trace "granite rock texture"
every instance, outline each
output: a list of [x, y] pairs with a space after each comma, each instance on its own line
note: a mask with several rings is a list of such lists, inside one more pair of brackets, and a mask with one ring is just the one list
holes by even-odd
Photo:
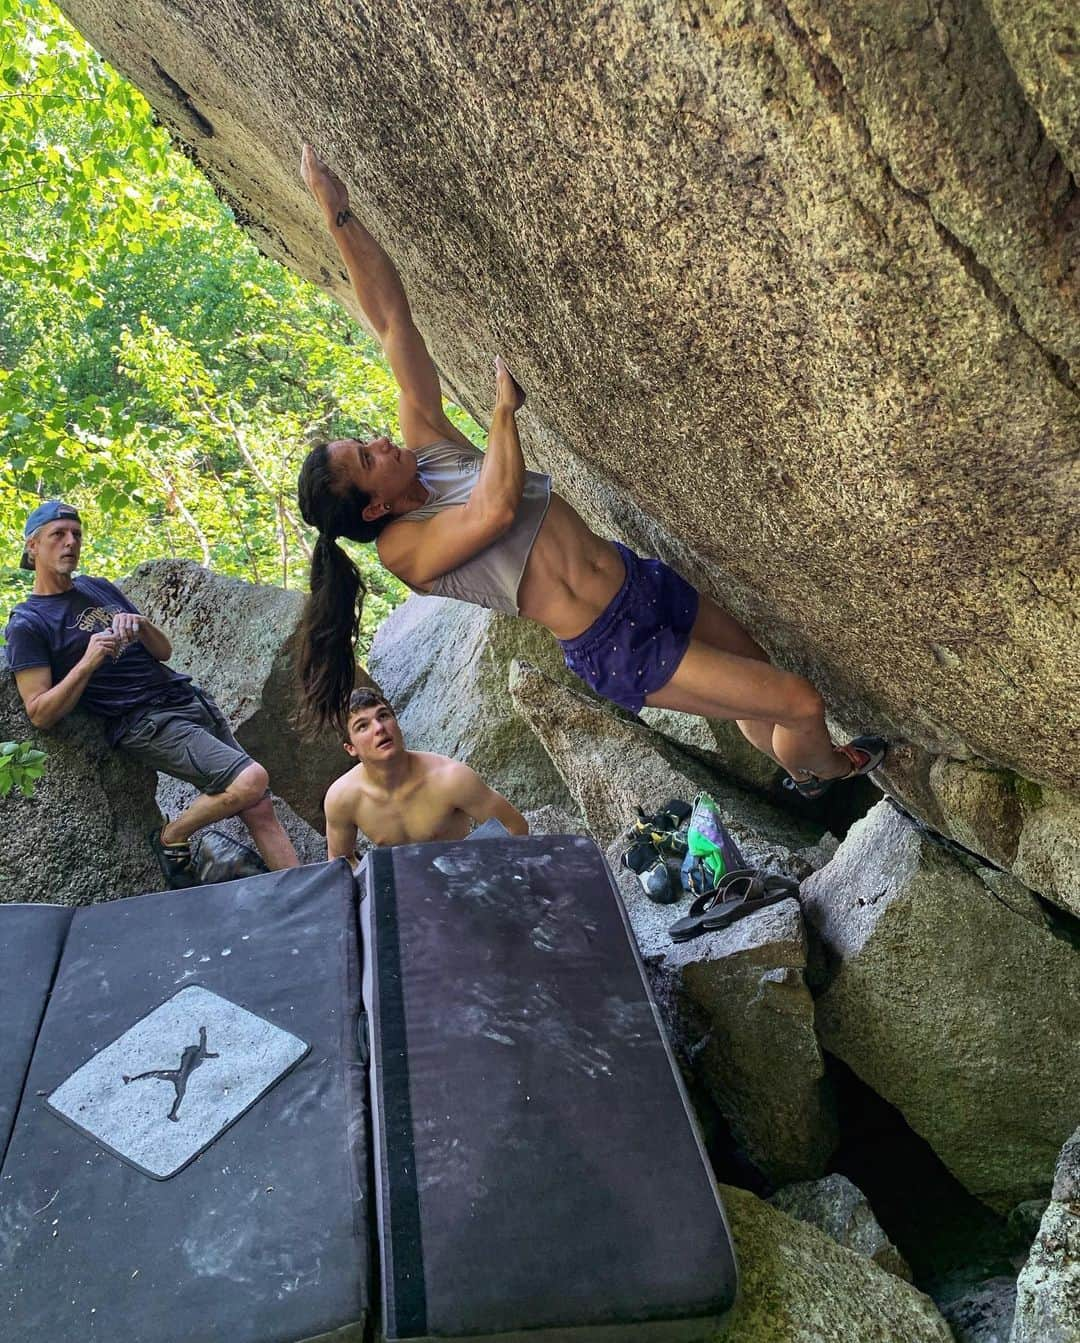
[[912, 1270], [881, 1228], [865, 1195], [845, 1176], [835, 1173], [818, 1180], [789, 1184], [768, 1199], [771, 1204], [799, 1220], [818, 1227], [838, 1243], [873, 1260], [880, 1267], [911, 1283]]
[[[269, 772], [271, 789], [314, 829], [323, 831], [322, 799], [331, 782], [354, 763], [345, 753], [338, 733], [326, 730], [312, 741], [303, 740], [291, 723], [297, 707], [296, 642], [304, 601], [302, 593], [253, 584], [213, 573], [192, 561], [168, 559], [143, 563], [121, 584], [132, 601], [169, 636], [174, 648], [170, 665], [187, 673], [218, 702], [241, 746]], [[371, 682], [358, 668], [358, 685]]]
[[0, 901], [80, 905], [157, 890], [165, 884], [147, 841], [149, 833], [163, 822], [154, 798], [158, 775], [105, 744], [101, 720], [78, 709], [47, 733], [30, 726], [12, 676], [0, 674], [0, 740], [28, 741], [47, 753], [46, 771], [29, 800], [14, 791], [0, 802]]
[[863, 1080], [898, 1109], [969, 1191], [1000, 1212], [1046, 1192], [1060, 1147], [1075, 1126], [1080, 1085], [1080, 957], [1071, 942], [1034, 922], [999, 898], [968, 866], [933, 842], [887, 802], [882, 802], [851, 830], [831, 862], [803, 883], [801, 896], [811, 935], [820, 948], [823, 970], [816, 984], [816, 1020], [823, 1047], [845, 1061]]
[[869, 1343], [955, 1343], [948, 1327], [931, 1300], [904, 1281], [878, 1267], [872, 1260], [841, 1246], [819, 1229], [786, 1215], [744, 1190], [722, 1185], [721, 1190], [740, 1265], [740, 1298], [715, 1343]]
[[1051, 1202], [1044, 1213], [1029, 1258], [1018, 1279], [1016, 1308], [1011, 1343], [1080, 1343], [1080, 1129], [1076, 1129], [1061, 1151], [1055, 1171]]
[[935, 829], [1012, 874], [1022, 884], [1074, 915], [1080, 915], [1080, 795], [1045, 785], [1039, 785], [1012, 772], [987, 767], [984, 763], [934, 756], [922, 751], [902, 748], [892, 754], [880, 776], [885, 787], [912, 813], [920, 815]]
[[520, 421], [528, 455], [596, 528], [670, 559], [730, 608], [780, 661], [812, 676], [845, 729], [879, 730], [940, 756], [981, 760], [1067, 792], [1080, 782], [1075, 598], [1080, 356], [1075, 18], [1065, 0], [977, 5], [816, 0], [514, 6], [482, 0], [275, 6], [232, 0], [66, 0], [65, 11], [96, 46], [141, 87], [264, 250], [351, 304], [346, 276], [295, 171], [303, 139], [314, 142], [350, 185], [353, 205], [396, 259], [448, 388], [481, 419], [492, 406], [491, 354], [501, 350], [530, 394]]
[[524, 656], [567, 682], [574, 679], [563, 667], [555, 639], [542, 627], [441, 597], [413, 596], [391, 614], [375, 635], [368, 662], [370, 673], [396, 710], [408, 748], [437, 752], [467, 763], [520, 810], [569, 803], [568, 791], [539, 741], [513, 708], [508, 687], [510, 665], [515, 657]]

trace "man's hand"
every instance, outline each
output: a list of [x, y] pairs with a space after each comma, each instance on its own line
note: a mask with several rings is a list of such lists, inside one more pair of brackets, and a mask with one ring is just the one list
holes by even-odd
[[349, 210], [349, 199], [347, 190], [339, 178], [318, 156], [309, 144], [304, 144], [301, 161], [301, 177], [323, 210], [325, 215], [336, 220], [339, 215]]
[[113, 618], [111, 632], [119, 639], [121, 649], [142, 637], [143, 617], [137, 614], [126, 612], [119, 612]]
[[81, 660], [82, 664], [91, 670], [95, 670], [108, 659], [118, 657], [124, 645], [118, 635], [111, 630], [96, 633], [91, 636], [88, 642], [87, 648]]

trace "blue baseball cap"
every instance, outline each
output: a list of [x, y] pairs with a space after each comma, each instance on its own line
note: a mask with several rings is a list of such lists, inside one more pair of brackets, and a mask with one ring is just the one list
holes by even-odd
[[[81, 522], [78, 511], [72, 506], [58, 500], [48, 500], [31, 511], [24, 526], [24, 542], [43, 526], [59, 519], [67, 519]], [[34, 564], [25, 547], [20, 562], [20, 568], [34, 570]]]

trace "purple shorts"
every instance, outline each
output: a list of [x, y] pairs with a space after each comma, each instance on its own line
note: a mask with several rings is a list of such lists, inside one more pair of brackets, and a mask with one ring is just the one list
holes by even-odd
[[641, 710], [645, 697], [669, 682], [687, 650], [699, 603], [698, 593], [687, 581], [658, 559], [642, 559], [616, 541], [627, 574], [614, 599], [587, 630], [572, 640], [559, 640], [567, 667], [603, 697], [636, 714]]

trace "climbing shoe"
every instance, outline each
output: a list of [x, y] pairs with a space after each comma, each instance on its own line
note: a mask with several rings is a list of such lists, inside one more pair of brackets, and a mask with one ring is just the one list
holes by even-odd
[[639, 883], [647, 896], [657, 904], [670, 904], [682, 897], [681, 884], [669, 868], [665, 859], [651, 842], [645, 840], [637, 842], [622, 854], [621, 864], [637, 876]]
[[783, 786], [806, 800], [818, 800], [835, 784], [862, 775], [869, 774], [880, 766], [885, 756], [888, 745], [884, 738], [873, 736], [859, 736], [846, 745], [834, 748], [849, 759], [851, 767], [847, 773], [824, 779], [808, 773], [807, 779], [797, 780], [790, 776], [784, 779]]

